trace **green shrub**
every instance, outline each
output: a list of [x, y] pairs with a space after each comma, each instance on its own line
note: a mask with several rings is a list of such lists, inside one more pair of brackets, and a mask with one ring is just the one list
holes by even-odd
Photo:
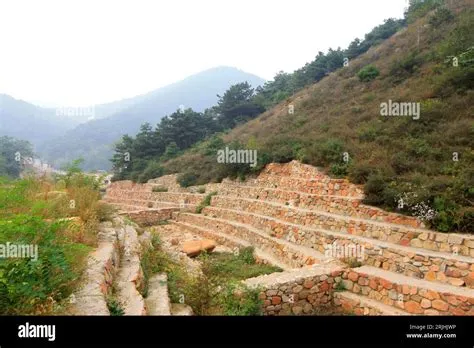
[[394, 63], [391, 68], [390, 73], [392, 80], [396, 82], [400, 82], [405, 79], [409, 77], [416, 72], [423, 62], [423, 59], [419, 56], [418, 56], [417, 52], [412, 52], [405, 58], [401, 60]]
[[376, 78], [380, 73], [378, 69], [374, 66], [372, 65], [368, 65], [361, 69], [357, 74], [361, 82], [366, 82], [370, 81]]
[[99, 222], [110, 221], [112, 221], [113, 216], [116, 211], [116, 208], [115, 208], [111, 205], [104, 203], [99, 202], [96, 207], [96, 212]]
[[337, 177], [343, 177], [347, 175], [348, 170], [348, 166], [345, 162], [344, 164], [335, 164], [331, 165], [330, 169], [330, 173]]
[[125, 313], [123, 308], [121, 304], [116, 298], [111, 296], [107, 300], [107, 306], [109, 310], [111, 316], [123, 316]]
[[454, 16], [452, 12], [447, 8], [445, 7], [439, 7], [435, 12], [429, 19], [429, 23], [436, 29], [442, 24], [449, 21], [453, 20]]
[[38, 314], [51, 313], [56, 305], [67, 298], [73, 291], [83, 266], [86, 256], [90, 249], [84, 245], [70, 242], [63, 233], [68, 224], [62, 223], [47, 223], [40, 218], [21, 214], [11, 218], [10, 222], [0, 220], [0, 244], [32, 244], [38, 246], [38, 259], [15, 258], [5, 259], [0, 262], [0, 290], [3, 294], [0, 300], [0, 314]]
[[365, 184], [367, 181], [369, 176], [376, 171], [376, 168], [372, 165], [368, 163], [364, 162], [354, 162], [356, 163], [351, 163], [351, 164], [348, 169], [348, 174], [350, 181], [356, 184]]
[[210, 205], [211, 203], [212, 196], [217, 195], [217, 193], [218, 192], [214, 191], [205, 196], [205, 197], [196, 209], [196, 213], [200, 214], [205, 207]]
[[157, 162], [153, 161], [147, 163], [146, 167], [142, 173], [138, 174], [137, 179], [137, 181], [141, 183], [145, 183], [149, 181], [148, 180], [160, 177], [164, 174], [164, 170], [162, 166]]
[[252, 247], [247, 247], [240, 250], [239, 251], [238, 258], [244, 262], [245, 263], [251, 265], [256, 263], [254, 255], [254, 248]]
[[368, 177], [367, 181], [364, 187], [364, 191], [365, 195], [364, 203], [367, 204], [382, 205], [385, 201], [383, 195], [384, 190], [387, 183], [386, 179], [379, 173], [371, 173]]
[[196, 185], [198, 177], [194, 174], [190, 172], [185, 172], [187, 173], [183, 173], [178, 176], [177, 180], [181, 187], [187, 187]]
[[221, 293], [219, 297], [219, 302], [224, 310], [224, 314], [230, 316], [251, 316], [262, 315], [263, 301], [259, 298], [260, 290], [247, 288], [239, 284], [231, 283]]

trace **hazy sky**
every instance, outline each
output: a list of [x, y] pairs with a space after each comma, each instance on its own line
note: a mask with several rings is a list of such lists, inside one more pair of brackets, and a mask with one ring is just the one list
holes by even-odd
[[0, 91], [18, 98], [43, 104], [77, 106], [108, 102], [147, 92], [208, 68], [222, 65], [233, 66], [270, 80], [280, 70], [291, 72], [313, 59], [318, 52], [339, 46], [345, 48], [356, 37], [361, 37], [388, 17], [401, 18], [408, 0], [150, 0], [73, 0], [0, 0]]

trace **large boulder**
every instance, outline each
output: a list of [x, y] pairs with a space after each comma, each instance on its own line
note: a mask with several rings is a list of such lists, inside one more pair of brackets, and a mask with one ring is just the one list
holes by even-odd
[[194, 257], [198, 255], [203, 251], [210, 252], [218, 245], [215, 241], [208, 239], [203, 239], [201, 240], [196, 240], [186, 241], [183, 243], [182, 250], [185, 253], [190, 257]]

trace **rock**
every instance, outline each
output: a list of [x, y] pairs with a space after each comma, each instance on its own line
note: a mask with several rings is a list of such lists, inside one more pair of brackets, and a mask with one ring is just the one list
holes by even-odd
[[437, 299], [437, 300], [432, 301], [432, 307], [435, 309], [442, 311], [447, 311], [449, 307], [449, 305], [445, 302], [441, 300]]
[[463, 241], [464, 237], [460, 235], [454, 234], [449, 234], [448, 241], [449, 244], [461, 245]]
[[185, 241], [182, 247], [182, 251], [188, 255], [186, 256], [193, 257], [199, 255], [202, 251], [210, 252], [217, 246], [216, 242], [212, 240], [208, 239], [203, 239], [201, 240]]
[[292, 309], [293, 314], [298, 315], [302, 313], [303, 312], [303, 308], [300, 306], [294, 306]]
[[421, 307], [425, 309], [427, 309], [431, 307], [431, 301], [425, 298], [424, 297], [421, 301]]
[[405, 303], [405, 310], [410, 313], [415, 314], [421, 314], [424, 312], [420, 305], [416, 302], [412, 301], [409, 301]]
[[438, 293], [434, 291], [423, 289], [421, 289], [419, 293], [419, 295], [430, 300], [432, 300], [439, 299], [440, 297]]
[[173, 245], [174, 246], [179, 244], [179, 242], [178, 238], [172, 238], [170, 242], [172, 246]]

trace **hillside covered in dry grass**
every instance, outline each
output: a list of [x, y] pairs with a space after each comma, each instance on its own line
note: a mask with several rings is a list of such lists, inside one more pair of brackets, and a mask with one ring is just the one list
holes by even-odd
[[[325, 169], [330, 175], [349, 178], [352, 182], [365, 184], [366, 203], [424, 218], [435, 228], [441, 231], [474, 232], [474, 154], [473, 150], [474, 128], [474, 30], [474, 8], [469, 0], [460, 0], [432, 9], [422, 9], [407, 15], [408, 25], [389, 38], [318, 82], [304, 89], [255, 118], [229, 131], [211, 137], [163, 164], [165, 173], [180, 172], [183, 186], [221, 180], [227, 176], [244, 178], [257, 172], [269, 162], [287, 162], [294, 159]], [[227, 146], [234, 149], [256, 149], [258, 154], [258, 164], [255, 168], [240, 164], [217, 164], [216, 151]], [[417, 103], [420, 108], [419, 116], [382, 116], [381, 111], [383, 103]]]

